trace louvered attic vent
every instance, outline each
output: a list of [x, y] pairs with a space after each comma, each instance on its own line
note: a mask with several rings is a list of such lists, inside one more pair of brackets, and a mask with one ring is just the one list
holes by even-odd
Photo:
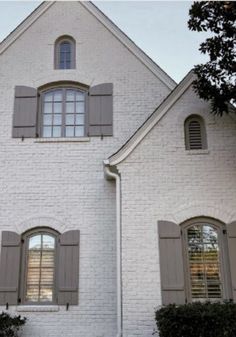
[[185, 120], [185, 145], [187, 150], [193, 150], [206, 149], [206, 135], [205, 130], [204, 123], [203, 119], [199, 116], [191, 116]]

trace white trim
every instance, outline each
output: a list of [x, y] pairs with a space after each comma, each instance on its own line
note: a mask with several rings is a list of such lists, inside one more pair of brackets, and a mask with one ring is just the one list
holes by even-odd
[[125, 159], [137, 146], [142, 140], [150, 131], [161, 119], [190, 86], [194, 80], [195, 76], [191, 70], [187, 75], [182, 81], [171, 93], [163, 102], [146, 121], [119, 151], [113, 155], [108, 159], [110, 166], [116, 165]]
[[[81, 5], [85, 8], [101, 22], [122, 44], [132, 53], [156, 76], [171, 90], [176, 86], [176, 82], [167, 74], [149, 57], [124, 33], [98, 8], [90, 1], [79, 1]], [[45, 1], [29, 16], [11, 33], [0, 44], [0, 55], [21, 35], [46, 11], [54, 4], [57, 2], [55, 1]]]

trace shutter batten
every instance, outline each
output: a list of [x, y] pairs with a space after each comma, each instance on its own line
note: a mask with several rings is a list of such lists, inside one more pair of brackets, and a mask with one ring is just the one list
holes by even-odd
[[25, 86], [16, 86], [15, 89], [14, 113], [13, 118], [13, 138], [32, 138], [36, 137], [37, 123], [37, 89]]
[[7, 303], [10, 305], [17, 305], [18, 295], [19, 272], [20, 270], [20, 252], [21, 238], [17, 233], [9, 231], [2, 231], [2, 240], [0, 262], [0, 305], [4, 305]]
[[89, 136], [112, 136], [113, 132], [113, 83], [104, 83], [90, 88], [89, 93]]
[[71, 305], [78, 305], [78, 294], [79, 272], [79, 230], [72, 230], [64, 233], [60, 236], [59, 245], [59, 253], [58, 288], [58, 305], [65, 305], [68, 303]]
[[181, 232], [180, 228], [177, 224], [167, 221], [158, 221], [159, 246], [160, 262], [161, 285], [162, 295], [162, 303], [165, 305], [172, 303], [181, 304], [185, 304], [185, 296], [184, 273], [183, 262], [182, 247]]

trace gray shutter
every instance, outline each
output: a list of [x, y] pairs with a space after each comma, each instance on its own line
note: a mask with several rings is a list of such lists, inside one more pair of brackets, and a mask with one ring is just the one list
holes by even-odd
[[90, 88], [89, 93], [89, 128], [88, 133], [89, 131], [89, 136], [112, 136], [113, 132], [113, 83], [104, 83]]
[[79, 230], [72, 230], [64, 233], [60, 236], [59, 245], [59, 259], [58, 282], [58, 304], [61, 305], [68, 303], [72, 305], [78, 305], [78, 294], [79, 272]]
[[17, 233], [9, 231], [3, 231], [2, 234], [1, 255], [0, 258], [0, 305], [4, 305], [7, 303], [10, 305], [17, 305], [18, 295], [19, 274], [20, 266], [20, 252], [21, 238]]
[[160, 262], [161, 283], [162, 295], [162, 303], [165, 305], [172, 303], [181, 304], [185, 303], [184, 271], [183, 262], [182, 244], [180, 227], [176, 224], [168, 221], [158, 221], [159, 244]]
[[32, 138], [36, 137], [37, 119], [37, 90], [34, 88], [23, 86], [16, 86], [15, 89], [14, 116], [13, 114], [13, 138]]
[[232, 223], [227, 225], [228, 246], [229, 256], [229, 261], [231, 274], [231, 278], [233, 297], [234, 301], [236, 302], [236, 222], [234, 222]]

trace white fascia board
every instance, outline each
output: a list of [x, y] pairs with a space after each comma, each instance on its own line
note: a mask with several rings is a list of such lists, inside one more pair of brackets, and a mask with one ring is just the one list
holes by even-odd
[[120, 150], [109, 158], [106, 162], [107, 165], [114, 166], [118, 164], [124, 160], [137, 146], [142, 140], [150, 131], [161, 119], [175, 103], [184, 93], [191, 85], [195, 78], [195, 76], [191, 70], [187, 75], [175, 89], [171, 93], [167, 98], [154, 112], [146, 121], [142, 126], [128, 141]]
[[0, 55], [19, 37], [46, 11], [56, 2], [54, 1], [45, 1], [34, 10], [23, 22], [18, 25], [16, 29], [11, 32], [0, 44]]

